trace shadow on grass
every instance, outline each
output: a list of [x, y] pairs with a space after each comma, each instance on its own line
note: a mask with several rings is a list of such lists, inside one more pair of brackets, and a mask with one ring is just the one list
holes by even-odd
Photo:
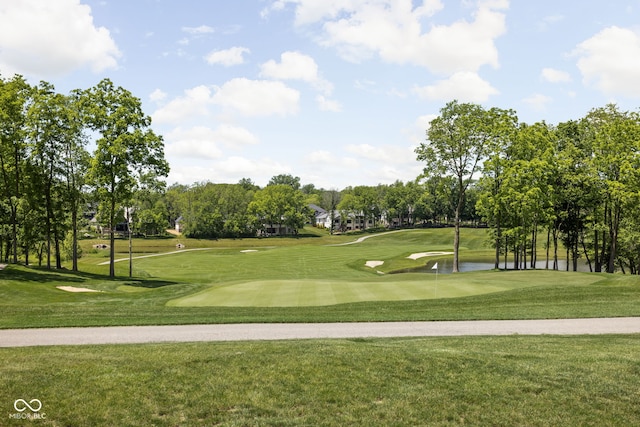
[[31, 267], [20, 265], [9, 265], [5, 269], [0, 271], [0, 279], [7, 280], [14, 280], [20, 282], [48, 283], [53, 282], [80, 283], [85, 283], [93, 281], [111, 281], [134, 287], [153, 288], [157, 288], [180, 284], [176, 282], [158, 279], [154, 278], [145, 278], [111, 277], [92, 273], [68, 270], [64, 269], [56, 270], [51, 270], [41, 267]]
[[154, 279], [135, 279], [137, 280], [130, 281], [124, 280], [122, 284], [133, 287], [148, 288], [158, 288], [175, 285], [177, 285], [180, 283], [170, 281]]
[[51, 271], [39, 268], [20, 266], [16, 266], [10, 265], [0, 272], [0, 279], [9, 280], [13, 280], [21, 282], [31, 282], [42, 283], [66, 281], [70, 282], [79, 283], [85, 282], [86, 279], [75, 274], [64, 274], [64, 270], [51, 270]]

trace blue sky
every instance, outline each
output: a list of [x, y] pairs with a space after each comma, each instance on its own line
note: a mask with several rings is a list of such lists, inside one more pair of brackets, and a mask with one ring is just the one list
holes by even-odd
[[236, 182], [245, 176], [264, 186], [273, 175], [285, 173], [301, 177], [302, 183], [338, 189], [351, 185], [371, 185], [416, 179], [422, 169], [413, 151], [424, 138], [428, 123], [450, 99], [515, 110], [522, 122], [546, 121], [553, 124], [583, 117], [589, 110], [615, 101], [623, 110], [636, 110], [640, 99], [640, 0], [532, 0], [233, 0], [0, 0], [0, 72], [5, 79], [19, 72], [35, 84], [41, 79], [52, 82], [60, 92], [91, 87], [106, 76], [142, 99], [144, 111], [153, 118], [153, 129], [165, 138], [165, 154], [172, 168], [168, 183]]

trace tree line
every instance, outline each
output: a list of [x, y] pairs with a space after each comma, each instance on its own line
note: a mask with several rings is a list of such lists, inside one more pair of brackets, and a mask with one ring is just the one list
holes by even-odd
[[[640, 267], [640, 115], [636, 112], [621, 111], [614, 105], [593, 109], [583, 119], [564, 122], [554, 126], [543, 122], [533, 124], [519, 123], [514, 111], [494, 108], [487, 110], [475, 104], [463, 104], [453, 101], [446, 105], [427, 131], [427, 140], [416, 149], [418, 159], [426, 163], [425, 171], [431, 176], [446, 174], [455, 178], [454, 192], [458, 200], [457, 212], [468, 190], [474, 187], [479, 194], [476, 211], [491, 229], [497, 269], [502, 255], [506, 265], [509, 252], [513, 255], [513, 269], [536, 266], [538, 244], [541, 237], [546, 248], [546, 266], [558, 269], [559, 242], [564, 248], [567, 261], [576, 271], [579, 259], [583, 258], [592, 271], [613, 273], [616, 269], [638, 275]], [[455, 265], [459, 243], [458, 222], [456, 218]]]
[[[348, 187], [342, 190], [316, 188], [313, 184], [301, 185], [300, 178], [285, 173], [273, 177], [263, 189], [257, 186], [248, 177], [235, 184], [220, 184], [204, 182], [187, 185], [175, 184], [167, 188], [162, 205], [167, 207], [167, 225], [173, 227], [178, 219], [182, 233], [188, 237], [199, 238], [232, 238], [251, 237], [265, 233], [276, 226], [286, 226], [293, 234], [308, 224], [316, 224], [315, 212], [310, 206], [317, 206], [325, 210], [332, 219], [327, 226], [330, 232], [345, 232], [347, 220], [360, 220], [359, 229], [388, 226], [399, 227], [422, 225], [445, 225], [453, 218], [454, 210], [450, 195], [454, 186], [451, 177], [434, 177], [422, 183], [415, 181], [403, 182], [399, 180], [390, 185]], [[475, 213], [476, 192], [469, 191], [462, 219], [476, 224], [480, 223], [480, 216]]]
[[[103, 222], [108, 227], [110, 238], [110, 275], [114, 276], [114, 231], [124, 206], [131, 205], [136, 194], [150, 188], [161, 189], [164, 184], [160, 180], [168, 174], [169, 167], [164, 158], [164, 147], [162, 138], [151, 130], [151, 118], [143, 113], [140, 100], [122, 87], [117, 87], [107, 78], [90, 89], [77, 89], [66, 95], [55, 92], [55, 87], [46, 81], [32, 87], [22, 76], [16, 75], [10, 79], [0, 78], [0, 259], [17, 263], [20, 256], [28, 265], [33, 254], [48, 267], [62, 268], [63, 254], [72, 260], [72, 269], [77, 271], [78, 239], [82, 216], [93, 206]], [[89, 147], [91, 139], [94, 147], [90, 153]]]

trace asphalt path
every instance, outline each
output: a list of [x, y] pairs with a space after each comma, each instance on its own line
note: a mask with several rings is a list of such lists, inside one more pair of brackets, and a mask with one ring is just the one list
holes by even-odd
[[62, 345], [129, 344], [150, 343], [238, 341], [312, 339], [460, 336], [540, 335], [640, 334], [640, 317], [621, 317], [616, 318], [525, 320], [453, 321], [411, 322], [332, 323], [256, 324], [184, 325], [164, 326], [85, 327], [73, 328], [10, 329], [0, 330], [0, 347], [16, 347]]

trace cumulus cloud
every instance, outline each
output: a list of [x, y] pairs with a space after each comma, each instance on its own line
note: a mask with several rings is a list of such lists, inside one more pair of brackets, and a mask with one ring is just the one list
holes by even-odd
[[215, 131], [205, 127], [195, 127], [190, 129], [177, 128], [165, 135], [166, 143], [166, 153], [168, 157], [176, 157], [204, 159], [216, 159], [222, 157], [222, 152], [219, 148], [215, 138]]
[[184, 91], [184, 95], [175, 98], [152, 114], [153, 121], [157, 123], [177, 123], [194, 116], [206, 116], [209, 112], [209, 108], [212, 102], [211, 93], [211, 88], [201, 85]]
[[149, 95], [149, 99], [153, 102], [157, 102], [155, 103], [162, 102], [165, 98], [166, 100], [167, 95], [165, 92], [160, 89], [156, 89]]
[[373, 146], [369, 144], [350, 144], [345, 147], [346, 151], [361, 158], [377, 162], [388, 163], [401, 164], [409, 162], [415, 162], [415, 155], [411, 147], [402, 147], [389, 145], [377, 146]]
[[541, 73], [542, 79], [548, 82], [553, 83], [564, 83], [571, 82], [571, 77], [569, 73], [564, 71], [558, 70], [551, 68], [544, 68]]
[[284, 116], [297, 114], [300, 95], [298, 91], [290, 88], [278, 81], [251, 80], [244, 78], [236, 78], [227, 82], [220, 87], [212, 87], [201, 85], [184, 91], [184, 95], [175, 98], [157, 110], [152, 115], [153, 121], [157, 123], [179, 123], [195, 117], [207, 116], [211, 114], [212, 107], [217, 106], [245, 116], [262, 116], [277, 115]]
[[221, 124], [215, 130], [204, 126], [197, 126], [186, 129], [179, 127], [166, 134], [165, 138], [167, 142], [167, 146], [166, 151], [168, 156], [172, 156], [188, 158], [209, 159], [216, 159], [222, 157], [221, 145], [230, 148], [236, 149], [248, 145], [258, 144], [258, 138], [249, 131], [245, 129], [227, 124]]
[[261, 76], [267, 78], [281, 80], [299, 80], [310, 84], [324, 93], [329, 94], [333, 88], [332, 84], [320, 76], [317, 63], [312, 57], [295, 51], [289, 51], [281, 54], [280, 63], [273, 60], [269, 61], [261, 65]]
[[216, 104], [248, 116], [260, 116], [277, 115], [284, 116], [297, 114], [300, 94], [297, 90], [288, 87], [280, 81], [252, 80], [244, 78], [236, 78], [227, 82], [217, 90], [211, 101]]
[[282, 8], [282, 3], [294, 3], [296, 8], [296, 25], [304, 25], [322, 23], [322, 32], [318, 38], [321, 45], [336, 48], [344, 59], [357, 62], [376, 56], [386, 62], [398, 64], [412, 64], [422, 66], [433, 72], [446, 75], [462, 71], [476, 71], [483, 65], [499, 66], [497, 49], [493, 41], [506, 32], [505, 15], [501, 12], [508, 7], [508, 0], [480, 1], [471, 21], [463, 19], [448, 25], [432, 25], [426, 31], [421, 27], [424, 20], [431, 17], [444, 7], [440, 0], [425, 0], [415, 8], [411, 0], [329, 0], [320, 2], [315, 0], [279, 0], [277, 9]]
[[448, 79], [438, 81], [434, 84], [423, 87], [416, 87], [413, 91], [423, 98], [431, 100], [447, 100], [456, 99], [462, 102], [469, 102], [480, 103], [485, 102], [490, 96], [500, 93], [490, 83], [484, 80], [477, 74], [473, 72], [459, 72], [454, 74]]
[[338, 156], [326, 150], [315, 150], [308, 154], [304, 159], [308, 163], [316, 165], [322, 165], [324, 171], [327, 166], [332, 168], [339, 169], [353, 170], [361, 166], [360, 162], [356, 159], [351, 157]]
[[77, 0], [22, 0], [20, 1], [5, 1], [0, 8], [0, 68], [6, 73], [19, 73], [46, 78], [62, 75], [87, 65], [94, 73], [118, 67], [117, 59], [122, 56], [108, 29], [94, 25], [91, 8]]
[[606, 95], [613, 95], [620, 94], [635, 97], [640, 97], [640, 59], [640, 35], [634, 30], [614, 26], [604, 29], [592, 37], [584, 41], [577, 46], [573, 54], [579, 57], [577, 65], [582, 75], [584, 84], [595, 87]]
[[246, 53], [250, 53], [250, 49], [243, 47], [234, 47], [227, 49], [223, 50], [219, 50], [213, 51], [206, 55], [205, 58], [206, 62], [212, 65], [216, 64], [225, 66], [229, 67], [230, 66], [239, 65], [244, 63], [244, 59], [243, 55]]

